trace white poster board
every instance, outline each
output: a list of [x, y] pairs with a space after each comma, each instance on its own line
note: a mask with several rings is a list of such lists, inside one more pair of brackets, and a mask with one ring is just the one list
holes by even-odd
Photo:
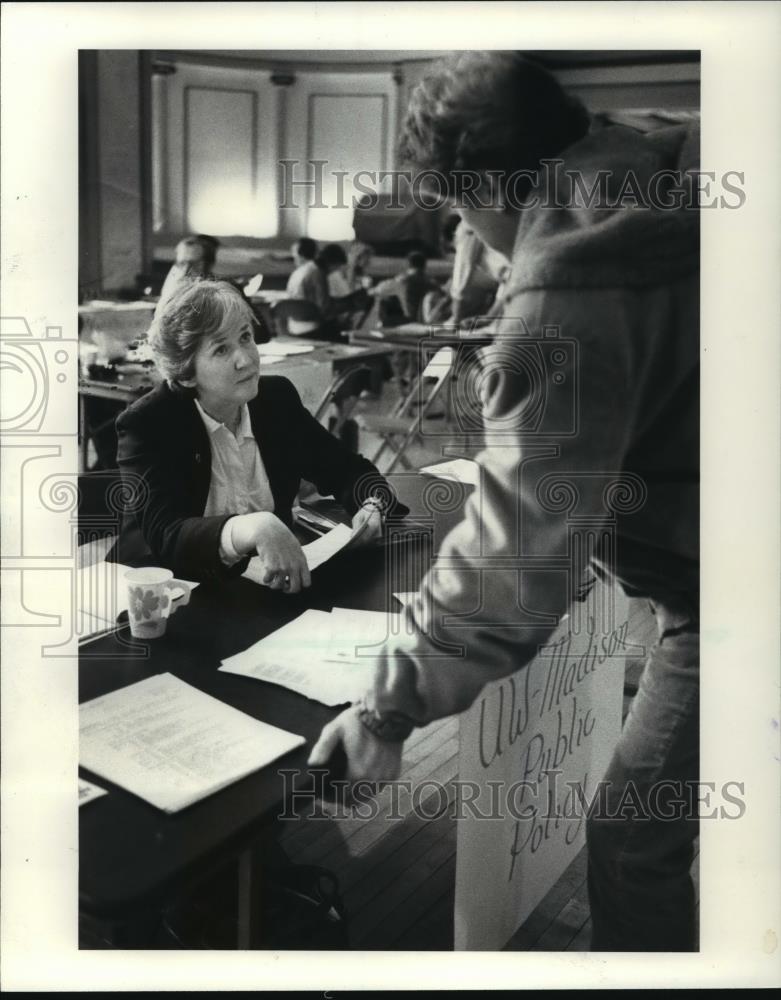
[[[627, 600], [620, 590], [597, 583], [584, 604], [576, 605], [528, 667], [488, 687], [460, 721], [459, 777], [462, 793], [458, 817], [454, 929], [456, 950], [501, 950], [585, 845], [585, 809], [606, 769], [620, 734], [625, 657], [628, 643]], [[481, 790], [472, 804], [465, 803], [469, 787]]]

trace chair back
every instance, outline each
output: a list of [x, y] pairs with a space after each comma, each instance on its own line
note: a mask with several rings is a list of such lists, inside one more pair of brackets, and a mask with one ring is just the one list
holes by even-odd
[[313, 414], [318, 421], [322, 420], [329, 405], [334, 404], [338, 407], [343, 407], [349, 400], [359, 398], [363, 391], [370, 388], [371, 380], [371, 371], [366, 365], [360, 365], [343, 372], [334, 379], [319, 402]]
[[323, 319], [321, 311], [315, 303], [304, 299], [282, 299], [273, 304], [271, 311], [277, 335], [305, 335], [316, 331], [320, 326]]
[[447, 346], [439, 349], [429, 361], [422, 374], [422, 378], [427, 379], [435, 378], [437, 382], [437, 391], [441, 384], [448, 375], [452, 367], [454, 358], [454, 351], [452, 347]]

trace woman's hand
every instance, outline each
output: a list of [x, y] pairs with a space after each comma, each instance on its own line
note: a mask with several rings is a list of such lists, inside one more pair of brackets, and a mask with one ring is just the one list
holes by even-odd
[[237, 552], [243, 555], [257, 554], [261, 582], [272, 589], [295, 593], [311, 585], [310, 574], [301, 545], [286, 525], [270, 512], [255, 512], [235, 517], [231, 524], [232, 543]]
[[352, 527], [354, 535], [354, 545], [368, 545], [381, 540], [383, 523], [381, 509], [378, 503], [372, 500], [367, 500], [361, 508], [357, 511], [352, 520]]

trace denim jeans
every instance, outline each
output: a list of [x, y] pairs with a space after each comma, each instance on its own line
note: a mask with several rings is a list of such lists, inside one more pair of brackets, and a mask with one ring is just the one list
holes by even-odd
[[658, 639], [649, 656], [619, 742], [587, 820], [588, 884], [592, 923], [591, 951], [697, 951], [694, 888], [689, 873], [698, 829], [696, 784], [699, 779], [699, 625], [695, 604], [677, 599], [654, 599], [650, 605], [656, 616]]

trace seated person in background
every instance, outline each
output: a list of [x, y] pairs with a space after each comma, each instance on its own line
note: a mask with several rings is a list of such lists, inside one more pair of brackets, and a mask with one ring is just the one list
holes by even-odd
[[381, 306], [381, 317], [384, 325], [394, 325], [407, 322], [417, 322], [421, 320], [423, 300], [427, 293], [439, 290], [438, 284], [426, 274], [426, 256], [422, 252], [414, 251], [408, 255], [406, 269], [395, 277], [379, 283], [370, 293], [376, 298], [387, 304], [387, 320], [383, 315], [383, 310]]
[[368, 244], [355, 240], [349, 247], [346, 257], [346, 264], [330, 273], [328, 279], [328, 285], [330, 294], [333, 298], [338, 299], [371, 285], [371, 279], [368, 275], [367, 270], [373, 255], [373, 250]]
[[305, 237], [296, 241], [291, 248], [293, 256], [295, 267], [288, 280], [286, 290], [289, 297], [295, 299], [303, 299], [314, 302], [323, 313], [327, 307], [328, 301], [328, 289], [323, 283], [322, 274], [315, 262], [318, 250], [317, 243], [312, 239]]
[[485, 315], [490, 309], [500, 293], [500, 287], [509, 269], [509, 263], [504, 256], [486, 245], [473, 230], [463, 222], [455, 230], [454, 238], [455, 254], [452, 277], [448, 294], [433, 292], [426, 296], [423, 307], [423, 322], [445, 322], [460, 323], [463, 319]]
[[183, 284], [198, 278], [210, 277], [213, 273], [219, 242], [216, 238], [202, 234], [185, 237], [177, 244], [175, 261], [165, 279], [155, 311], [155, 318], [159, 315]]
[[363, 542], [380, 537], [383, 515], [405, 515], [408, 509], [396, 500], [392, 488], [368, 460], [346, 449], [305, 410], [293, 385], [286, 378], [259, 375], [259, 356], [252, 337], [253, 314], [240, 292], [227, 282], [202, 280], [181, 291], [153, 323], [148, 337], [164, 383], [128, 408], [117, 420], [119, 468], [139, 504], [126, 510], [120, 538], [109, 558], [134, 565], [155, 564], [171, 569], [178, 577], [209, 582], [240, 575], [257, 554], [258, 578], [273, 589], [294, 593], [309, 585], [310, 578], [302, 548], [292, 532], [292, 505], [304, 477], [324, 495], [334, 495], [352, 517], [353, 528], [364, 525]]

